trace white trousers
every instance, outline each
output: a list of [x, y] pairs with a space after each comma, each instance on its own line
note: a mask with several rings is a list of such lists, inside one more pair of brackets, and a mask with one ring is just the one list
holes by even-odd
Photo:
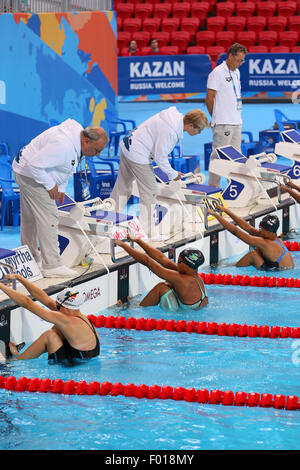
[[121, 151], [120, 162], [117, 179], [110, 197], [116, 202], [116, 211], [121, 212], [132, 194], [132, 184], [134, 179], [136, 178], [139, 194], [139, 220], [146, 234], [150, 237], [151, 233], [153, 230], [153, 215], [155, 208], [157, 192], [157, 185], [152, 164], [139, 164], [131, 161], [124, 156]]
[[21, 241], [22, 245], [27, 245], [36, 261], [42, 264], [44, 269], [50, 269], [62, 265], [59, 251], [58, 238], [58, 211], [55, 201], [51, 199], [48, 192], [43, 185], [37, 183], [32, 179], [16, 173], [14, 173], [15, 180], [20, 189], [21, 230]]
[[[241, 141], [242, 125], [215, 125], [212, 129], [213, 134], [212, 151], [210, 157], [210, 161], [219, 157], [216, 151], [216, 148], [224, 146], [231, 145], [240, 151], [241, 147]], [[208, 185], [213, 186], [218, 188], [220, 184], [220, 176], [213, 173], [209, 171], [209, 176]]]

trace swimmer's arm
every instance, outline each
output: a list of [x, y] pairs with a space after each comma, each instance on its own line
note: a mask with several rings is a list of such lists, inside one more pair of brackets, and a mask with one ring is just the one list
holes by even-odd
[[212, 116], [213, 112], [214, 101], [215, 101], [216, 90], [211, 89], [207, 89], [205, 101], [207, 109], [210, 115]]
[[14, 280], [14, 279], [20, 282], [35, 299], [50, 309], [56, 309], [56, 302], [44, 292], [44, 291], [34, 284], [26, 279], [24, 277], [17, 273], [6, 274], [5, 279]]
[[[280, 187], [287, 192], [294, 198], [296, 202], [300, 203], [300, 194], [297, 193], [293, 190], [288, 187], [288, 186], [281, 184]], [[300, 188], [295, 187], [294, 189], [297, 189], [300, 193]], [[295, 186], [294, 184], [293, 187]]]
[[25, 308], [44, 320], [53, 324], [61, 326], [66, 324], [65, 320], [64, 315], [59, 312], [52, 311], [44, 308], [32, 300], [24, 294], [9, 287], [2, 283], [0, 283], [0, 289], [17, 304], [21, 307]]
[[[175, 263], [166, 256], [159, 250], [151, 246], [147, 243], [144, 241], [140, 239], [134, 239], [129, 237], [129, 239], [133, 241], [139, 245], [146, 253], [149, 257], [156, 261], [166, 268], [169, 269], [177, 270], [177, 264]], [[122, 242], [122, 246], [128, 253], [128, 250], [124, 246], [128, 247], [129, 245]]]
[[208, 208], [208, 213], [216, 218], [224, 227], [227, 230], [250, 246], [252, 246], [261, 248], [266, 245], [262, 237], [250, 235], [249, 233], [245, 232], [239, 228], [235, 225], [228, 221], [219, 214], [209, 209]]
[[120, 246], [131, 256], [137, 261], [146, 266], [155, 274], [160, 277], [168, 281], [173, 282], [178, 276], [178, 272], [172, 269], [168, 269], [160, 265], [157, 261], [153, 260], [150, 256], [145, 253], [140, 252], [133, 248], [129, 245], [119, 240], [115, 242]]
[[258, 230], [243, 219], [235, 214], [229, 209], [222, 206], [218, 206], [218, 209], [230, 216], [242, 229], [246, 231], [250, 234], [255, 236], [259, 236], [259, 232]]

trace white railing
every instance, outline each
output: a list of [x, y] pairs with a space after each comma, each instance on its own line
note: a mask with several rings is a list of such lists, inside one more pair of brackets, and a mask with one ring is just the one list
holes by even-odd
[[0, 0], [0, 12], [14, 13], [17, 12], [30, 12], [34, 13], [43, 12], [56, 12], [79, 11], [92, 11], [111, 10], [113, 1], [111, 0]]

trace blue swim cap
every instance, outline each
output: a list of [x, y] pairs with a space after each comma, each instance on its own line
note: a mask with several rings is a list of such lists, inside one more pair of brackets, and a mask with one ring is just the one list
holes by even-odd
[[204, 257], [201, 251], [196, 249], [185, 249], [179, 254], [178, 261], [178, 263], [180, 259], [189, 267], [196, 270], [198, 269], [198, 267], [204, 263]]

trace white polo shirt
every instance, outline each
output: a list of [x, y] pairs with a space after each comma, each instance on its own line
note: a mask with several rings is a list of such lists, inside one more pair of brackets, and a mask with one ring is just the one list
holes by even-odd
[[237, 99], [241, 99], [241, 95], [240, 72], [238, 68], [234, 71], [229, 70], [226, 60], [218, 66], [214, 68], [208, 77], [207, 84], [207, 88], [216, 91], [211, 122], [211, 126], [224, 124], [231, 125], [241, 125], [242, 123], [241, 110], [237, 110]]

